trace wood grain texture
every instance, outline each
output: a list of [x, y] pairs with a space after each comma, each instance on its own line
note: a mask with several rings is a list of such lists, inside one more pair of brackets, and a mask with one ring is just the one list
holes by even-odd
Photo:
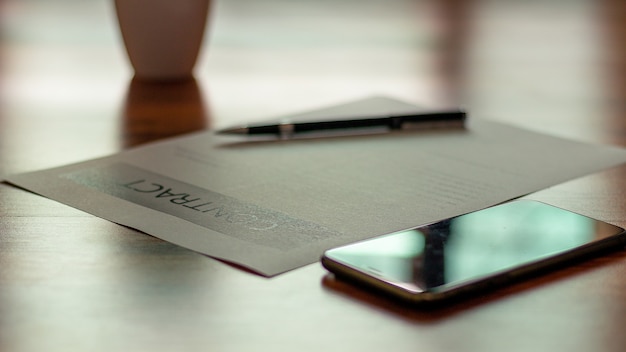
[[[564, 137], [626, 147], [626, 37], [626, 13], [623, 0], [522, 2], [341, 0], [332, 2], [227, 0], [215, 2], [203, 53], [196, 68], [196, 80], [162, 85], [134, 80], [124, 53], [110, 1], [28, 0], [1, 0], [0, 5], [0, 175], [39, 169], [102, 156], [166, 137], [329, 105], [378, 93], [429, 105], [461, 103], [473, 114]], [[268, 280], [228, 265], [5, 184], [0, 184], [0, 351], [159, 351], [182, 350], [240, 351], [278, 350], [447, 351], [622, 351], [626, 343], [626, 256], [619, 252], [435, 311], [412, 310], [329, 278], [318, 263]], [[553, 187], [529, 196], [626, 227], [626, 167], [622, 166]]]

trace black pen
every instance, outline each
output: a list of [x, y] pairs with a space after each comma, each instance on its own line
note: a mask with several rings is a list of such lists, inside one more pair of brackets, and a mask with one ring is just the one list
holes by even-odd
[[248, 125], [225, 129], [217, 132], [223, 134], [264, 135], [275, 135], [284, 138], [290, 138], [296, 134], [315, 132], [322, 132], [332, 130], [347, 130], [351, 131], [360, 129], [375, 128], [384, 128], [388, 130], [413, 129], [429, 129], [442, 128], [463, 127], [467, 113], [461, 110], [453, 110], [449, 111], [441, 111], [417, 113], [401, 115], [391, 115], [366, 117], [351, 119], [324, 120], [307, 122], [285, 122], [276, 124], [264, 125]]

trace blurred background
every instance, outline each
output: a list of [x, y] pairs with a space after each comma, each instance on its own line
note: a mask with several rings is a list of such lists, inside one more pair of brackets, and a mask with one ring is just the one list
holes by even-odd
[[[614, 142], [626, 132], [602, 127], [597, 121], [623, 118], [625, 110], [625, 2], [617, 0], [468, 1], [456, 0], [297, 0], [232, 0], [214, 1], [194, 81], [156, 85], [131, 79], [133, 74], [122, 43], [112, 0], [0, 0], [0, 161], [12, 169], [1, 172], [19, 172], [34, 166], [45, 167], [102, 155], [164, 137], [289, 114], [374, 95], [388, 95], [426, 106], [464, 105], [473, 116], [497, 119], [563, 136], [598, 142]], [[37, 145], [22, 153], [1, 153], [24, 136], [16, 131], [21, 129]], [[10, 124], [13, 132], [9, 135], [2, 133]], [[77, 152], [87, 140], [91, 147]], [[76, 131], [71, 138], [60, 131]]]

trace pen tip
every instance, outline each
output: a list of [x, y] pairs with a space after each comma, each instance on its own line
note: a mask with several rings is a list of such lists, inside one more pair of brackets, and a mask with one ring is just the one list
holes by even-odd
[[248, 128], [242, 127], [238, 127], [240, 128], [232, 128], [224, 129], [217, 132], [220, 134], [247, 134], [248, 132]]

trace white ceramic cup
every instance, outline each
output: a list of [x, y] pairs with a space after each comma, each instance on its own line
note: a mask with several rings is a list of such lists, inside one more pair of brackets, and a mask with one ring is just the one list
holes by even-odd
[[193, 71], [202, 43], [210, 7], [210, 0], [115, 0], [116, 11], [124, 43], [131, 63], [134, 69], [136, 78], [147, 80], [177, 80], [189, 78], [193, 75]]

